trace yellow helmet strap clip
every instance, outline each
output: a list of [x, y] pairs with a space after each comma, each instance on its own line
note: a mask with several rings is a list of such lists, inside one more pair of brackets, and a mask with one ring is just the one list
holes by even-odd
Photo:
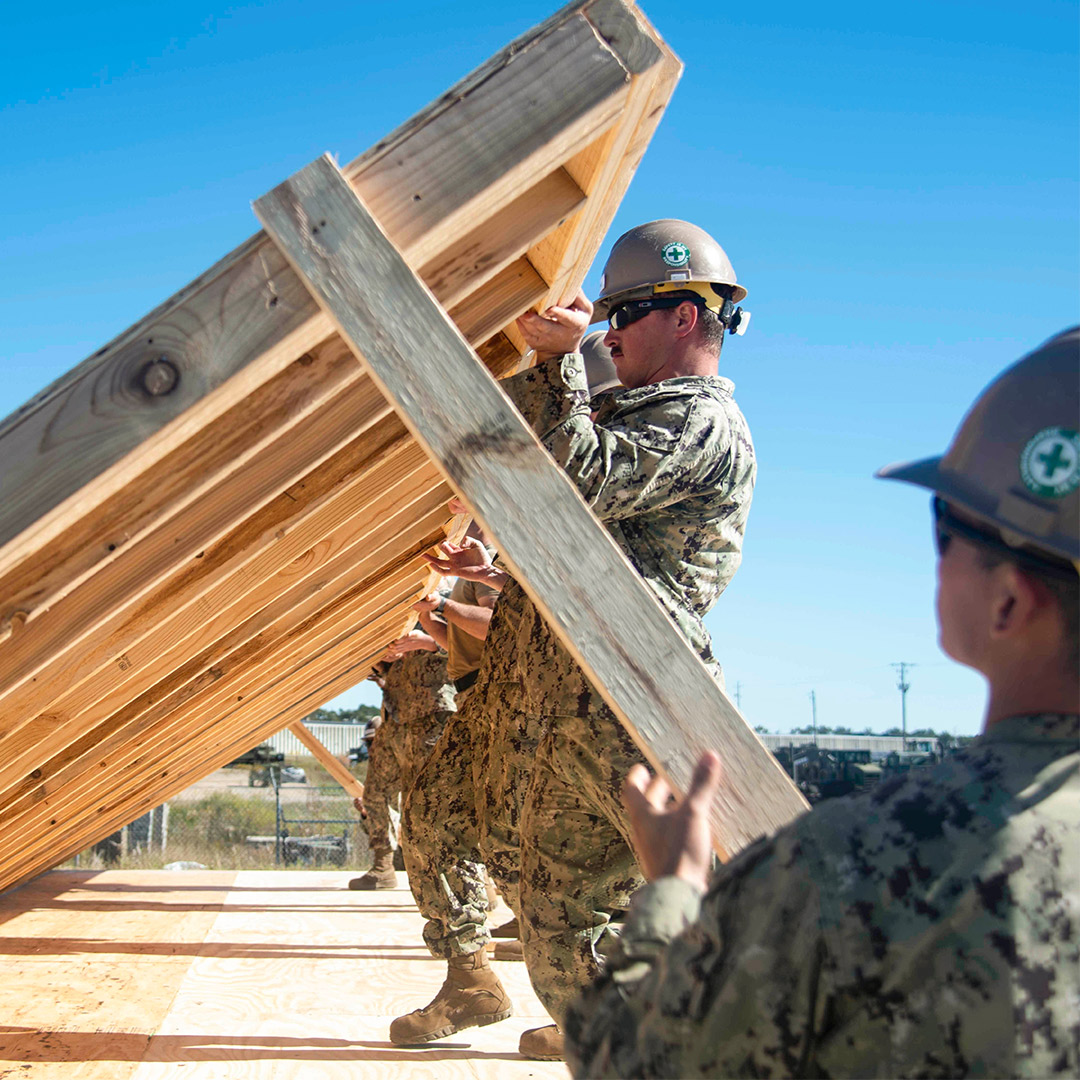
[[745, 333], [750, 321], [750, 313], [735, 305], [726, 295], [709, 282], [690, 281], [686, 282], [675, 281], [655, 284], [653, 288], [654, 294], [685, 292], [694, 293], [702, 299], [706, 307], [716, 315], [729, 333], [741, 336]]

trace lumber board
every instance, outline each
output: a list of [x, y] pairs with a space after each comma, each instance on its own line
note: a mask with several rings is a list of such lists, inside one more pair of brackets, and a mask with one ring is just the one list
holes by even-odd
[[[178, 302], [163, 306], [0, 424], [0, 452], [11, 464], [0, 478], [0, 573], [30, 555], [63, 528], [76, 492], [85, 501], [91, 481], [98, 500], [160, 460], [178, 443], [328, 336], [329, 325], [263, 235], [256, 235], [177, 295]], [[530, 176], [548, 174], [618, 120], [632, 73], [576, 4], [557, 22], [513, 53], [508, 52], [479, 79], [471, 79], [350, 166], [349, 176], [391, 230], [397, 242], [418, 265], [430, 262], [479, 219], [491, 217], [517, 197]], [[175, 390], [162, 398], [146, 393], [140, 380], [146, 365], [164, 356], [180, 375]]]
[[[332, 643], [323, 655], [306, 660], [307, 670], [287, 676], [237, 711], [239, 722], [227, 726], [211, 718], [195, 728], [183, 717], [179, 736], [168, 724], [159, 729], [168, 743], [125, 744], [110, 770], [85, 774], [50, 798], [46, 795], [10, 816], [0, 843], [0, 889], [66, 858], [167, 799], [277, 731], [289, 720], [305, 715], [365, 675], [383, 647], [384, 637], [375, 648], [371, 640], [354, 633]], [[396, 620], [394, 609], [407, 585], [398, 580], [376, 599], [387, 616]], [[337, 672], [337, 677], [327, 681], [326, 672]], [[298, 687], [306, 688], [302, 699]]]
[[348, 391], [327, 404], [328, 415], [311, 425], [303, 440], [279, 440], [251, 462], [232, 473], [196, 502], [176, 527], [156, 530], [121, 554], [79, 588], [25, 625], [4, 644], [4, 662], [0, 671], [0, 693], [7, 693], [39, 674], [42, 664], [61, 656], [101, 630], [103, 620], [115, 619], [149, 595], [152, 589], [181, 564], [191, 567], [190, 573], [201, 575], [209, 572], [197, 555], [298, 481], [313, 466], [329, 458], [353, 439], [357, 429], [373, 426], [388, 415], [387, 406], [361, 384], [352, 384]]
[[[49, 729], [70, 721], [78, 710], [59, 699], [76, 689], [84, 689], [82, 700], [94, 690], [82, 686], [88, 677], [115, 687], [139, 675], [143, 656], [158, 658], [177, 641], [170, 621], [180, 617], [205, 621], [236, 602], [236, 588], [249, 592], [322, 539], [341, 545], [350, 519], [381, 513], [380, 503], [371, 501], [370, 491], [381, 491], [411, 475], [405, 464], [420, 461], [423, 456], [403, 445], [404, 427], [383, 409], [386, 420], [378, 427], [362, 424], [367, 406], [355, 412], [356, 436], [352, 442], [214, 544], [209, 544], [185, 566], [179, 579], [172, 578], [168, 589], [143, 602], [130, 618], [122, 619], [124, 608], [107, 608], [109, 621], [97, 623], [76, 663], [64, 653], [51, 655], [49, 665], [0, 700], [0, 739], [11, 747], [10, 736], [29, 725], [37, 725], [38, 733], [23, 741], [34, 747]], [[497, 343], [483, 350], [493, 371], [503, 371], [518, 355]], [[159, 551], [177, 546], [171, 533], [156, 543]], [[164, 579], [164, 563], [150, 559], [151, 564]], [[64, 609], [69, 626], [78, 621], [68, 607]], [[3, 657], [8, 671], [14, 660], [9, 653]], [[395, 463], [399, 453], [406, 454], [406, 462]], [[0, 765], [0, 791], [5, 768]], [[230, 505], [231, 493], [226, 492], [224, 502]]]
[[[10, 823], [13, 806], [29, 803], [44, 808], [54, 795], [68, 801], [73, 793], [69, 784], [80, 776], [93, 774], [106, 785], [121, 777], [119, 770], [124, 760], [138, 759], [146, 742], [173, 755], [176, 742], [192, 724], [228, 727], [231, 716], [248, 713], [257, 699], [271, 692], [283, 673], [316, 659], [324, 641], [352, 637], [371, 617], [380, 617], [386, 605], [385, 590], [393, 589], [392, 602], [416, 595], [417, 555], [443, 533], [440, 524], [445, 519], [440, 492], [437, 511], [430, 518], [429, 533], [412, 538], [411, 547], [387, 560], [387, 552], [400, 551], [401, 542], [396, 535], [384, 536], [380, 549], [359, 565], [360, 580], [347, 581], [327, 603], [310, 602], [296, 606], [294, 598], [286, 596], [272, 615], [285, 614], [251, 623], [216, 643], [98, 724], [84, 727], [85, 734], [74, 744], [67, 742], [48, 757], [37, 756], [38, 766], [30, 773], [18, 777], [0, 801], [0, 820]], [[393, 634], [388, 634], [368, 649], [373, 658]], [[110, 763], [108, 773], [98, 768], [104, 759]]]
[[6, 860], [0, 867], [0, 890], [58, 863], [80, 851], [90, 844], [177, 794], [190, 784], [220, 767], [276, 732], [290, 719], [302, 717], [357, 681], [357, 672], [366, 672], [380, 650], [354, 650], [351, 667], [337, 668], [337, 677], [313, 690], [308, 689], [306, 699], [294, 698], [295, 704], [286, 711], [278, 713], [256, 725], [234, 731], [230, 741], [214, 746], [211, 753], [203, 743], [196, 746], [201, 756], [169, 772], [166, 786], [156, 781], [157, 773], [145, 770], [136, 777], [138, 784], [125, 784], [122, 797], [114, 798], [110, 805], [101, 805], [93, 818], [56, 817], [56, 826], [51, 827], [53, 846], [23, 846], [17, 860]]
[[[376, 564], [366, 577], [343, 592], [332, 604], [320, 607], [310, 603], [252, 634], [247, 627], [197, 656], [76, 741], [60, 749], [5, 793], [0, 802], [0, 826], [8, 827], [28, 805], [46, 811], [59, 797], [72, 807], [73, 781], [90, 775], [110, 784], [121, 774], [125, 760], [138, 760], [148, 745], [170, 756], [176, 743], [193, 724], [227, 727], [230, 715], [251, 710], [253, 700], [272, 691], [283, 669], [288, 672], [317, 654], [322, 642], [351, 632], [356, 623], [382, 602], [382, 589], [393, 588], [395, 597], [415, 579], [416, 552], [428, 547], [441, 530], [437, 528], [416, 543], [413, 550], [387, 564], [376, 555], [368, 562]], [[10, 830], [8, 839], [18, 843], [18, 830]], [[0, 861], [7, 847], [0, 837]]]
[[[675, 629], [647, 587], [483, 367], [459, 331], [407, 263], [327, 155], [255, 202], [255, 213], [410, 428], [490, 530], [519, 581], [595, 683], [650, 762], [684, 791], [701, 750], [718, 748], [725, 760], [725, 783], [712, 820], [717, 847], [726, 857], [805, 811], [805, 800]], [[421, 354], [435, 357], [444, 379], [436, 391], [414, 359]], [[597, 604], [595, 582], [604, 582], [602, 601]]]
[[297, 721], [288, 725], [288, 730], [309, 750], [319, 763], [323, 765], [331, 775], [340, 785], [347, 794], [355, 798], [363, 798], [364, 786], [312, 733], [302, 722]]
[[[11, 807], [20, 800], [44, 807], [57, 792], [65, 800], [72, 798], [71, 780], [91, 773], [105, 783], [117, 779], [120, 762], [140, 752], [137, 736], [143, 735], [170, 754], [185, 726], [204, 715], [212, 725], [227, 722], [231, 712], [250, 709], [252, 701], [273, 686], [283, 662], [281, 648], [286, 644], [295, 650], [298, 628], [317, 620], [317, 633], [308, 634], [303, 650], [310, 654], [327, 634], [351, 630], [370, 616], [371, 605], [381, 603], [377, 584], [391, 571], [396, 600], [416, 577], [416, 567], [396, 568], [410, 556], [397, 556], [388, 568], [385, 553], [401, 547], [400, 529], [392, 517], [380, 523], [382, 537], [371, 557], [358, 565], [358, 572], [369, 575], [358, 583], [350, 580], [334, 593], [336, 604], [310, 602], [297, 607], [296, 598], [285, 593], [268, 615], [220, 641], [122, 709], [111, 712], [106, 720], [88, 728], [76, 745], [68, 744], [41, 762], [30, 774], [20, 776], [0, 801], [2, 820], [10, 821]], [[432, 501], [436, 508], [425, 524], [429, 531], [412, 542], [413, 552], [422, 550], [442, 533], [444, 491], [438, 491]], [[368, 652], [378, 652], [391, 634], [386, 634]], [[98, 767], [104, 757], [110, 762], [110, 771], [104, 774]], [[179, 722], [173, 719], [174, 709], [184, 706]], [[407, 595], [416, 595], [414, 585]], [[256, 667], [255, 657], [264, 658]]]
[[[388, 546], [419, 545], [440, 534], [447, 490], [439, 483], [432, 489], [430, 472], [421, 472], [418, 502], [431, 508], [425, 517], [415, 520], [410, 503], [379, 520], [378, 527], [361, 535], [358, 542], [375, 540], [374, 555], [356, 562], [347, 549], [331, 560], [307, 559], [301, 575], [289, 566], [276, 581], [279, 587], [271, 600], [245, 619], [227, 610], [199, 630], [197, 642], [185, 641], [159, 656], [153, 640], [148, 640], [141, 678], [110, 688], [107, 670], [100, 680], [109, 696], [93, 700], [79, 711], [74, 696], [59, 704], [66, 721], [57, 728], [56, 713], [46, 714], [45, 723], [33, 723], [8, 742], [12, 756], [0, 772], [0, 808], [5, 807], [15, 790], [39, 793], [52, 778], [58, 763], [85, 757], [83, 768], [92, 767], [97, 758], [120, 742], [139, 735], [138, 718], [143, 703], [160, 702], [177, 680], [193, 679], [196, 673], [212, 672], [215, 681], [223, 676], [236, 649], [255, 639], [264, 640], [320, 612], [325, 620], [333, 612], [330, 606], [340, 595], [355, 593], [358, 583], [369, 589]], [[182, 698], [189, 713], [206, 705], [193, 700], [190, 688]], [[203, 649], [193, 655], [189, 650], [196, 643]], [[32, 762], [37, 764], [31, 773], [27, 766]]]
[[95, 514], [77, 520], [69, 530], [39, 550], [32, 564], [22, 565], [0, 580], [0, 592], [9, 608], [29, 613], [59, 602], [94, 570], [120, 557], [120, 552], [204, 495], [226, 473], [246, 464], [271, 442], [309, 422], [314, 411], [345, 386], [364, 377], [350, 351], [339, 342], [335, 347], [318, 347], [293, 361], [287, 368], [175, 450], [165, 468], [149, 470], [102, 505]]
[[[450, 485], [274, 242], [261, 231], [0, 424], [0, 766], [0, 889], [79, 850], [353, 685], [412, 618], [410, 602], [437, 581], [418, 554], [446, 534]], [[496, 379], [520, 369], [526, 349], [513, 320], [526, 310], [563, 300], [579, 286], [682, 67], [630, 0], [577, 0], [519, 39], [341, 171]], [[413, 357], [436, 393], [446, 379], [440, 355], [423, 350]]]

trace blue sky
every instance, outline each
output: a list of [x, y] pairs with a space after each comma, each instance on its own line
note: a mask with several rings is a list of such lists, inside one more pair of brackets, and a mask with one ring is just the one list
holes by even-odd
[[[908, 724], [974, 734], [985, 698], [980, 678], [949, 663], [936, 647], [928, 499], [922, 492], [870, 479], [878, 465], [942, 450], [973, 397], [1006, 364], [1078, 318], [1077, 3], [914, 3], [902, 5], [760, 3], [731, 9], [658, 0], [644, 10], [686, 64], [686, 72], [604, 244], [641, 220], [670, 216], [694, 220], [723, 242], [750, 294], [751, 330], [724, 346], [723, 367], [751, 424], [761, 464], [742, 568], [709, 619], [719, 656], [750, 720], [777, 732], [810, 721], [809, 691], [816, 691], [819, 723], [881, 730], [900, 722], [893, 661], [913, 661]], [[62, 0], [45, 8], [21, 4], [4, 14], [0, 59], [0, 415], [7, 412], [135, 321], [257, 229], [250, 202], [326, 150], [348, 161], [554, 8], [540, 1], [382, 4], [314, 0], [226, 5], [214, 2], [70, 4]], [[373, 700], [366, 686], [339, 703]], [[599, 265], [586, 282], [595, 294]]]

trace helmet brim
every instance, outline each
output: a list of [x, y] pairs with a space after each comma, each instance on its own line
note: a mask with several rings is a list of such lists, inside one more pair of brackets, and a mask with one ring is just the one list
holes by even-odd
[[1023, 540], [1014, 543], [1023, 543], [1056, 559], [1063, 558], [1073, 563], [1080, 573], [1080, 550], [1072, 550], [1075, 543], [1062, 535], [1048, 536], [1019, 524], [1000, 520], [999, 501], [993, 495], [966, 482], [962, 475], [947, 468], [942, 469], [943, 455], [884, 467], [875, 472], [875, 477], [900, 481], [927, 489], [969, 512], [995, 530], [1005, 531]]
[[874, 474], [876, 478], [897, 480], [936, 491], [941, 491], [942, 476], [940, 466], [942, 455], [910, 462], [894, 464], [880, 468]]
[[932, 491], [983, 518], [991, 512], [988, 496], [964, 482], [964, 478], [955, 472], [942, 467], [944, 456], [939, 455], [910, 462], [886, 466], [876, 471], [875, 477], [900, 481]]

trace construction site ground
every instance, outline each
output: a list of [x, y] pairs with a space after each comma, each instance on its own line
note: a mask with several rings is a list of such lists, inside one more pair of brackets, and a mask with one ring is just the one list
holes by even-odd
[[515, 1016], [419, 1049], [394, 1047], [387, 1038], [389, 1020], [428, 1001], [441, 982], [444, 964], [431, 958], [421, 940], [422, 920], [400, 873], [398, 889], [367, 893], [347, 890], [348, 871], [53, 871], [0, 898], [0, 1076], [108, 1080], [206, 1080], [376, 1076], [388, 1078], [485, 1078], [566, 1077], [564, 1064], [524, 1061], [515, 1050], [522, 1030], [549, 1022], [521, 963], [495, 964], [513, 999]]
[[[248, 768], [220, 768], [175, 795], [169, 802], [173, 803], [194, 802], [215, 793], [227, 793], [241, 797], [272, 798], [272, 790], [268, 797], [266, 787], [251, 786], [248, 782]], [[281, 784], [280, 798], [283, 803], [305, 802], [312, 784], [290, 782]], [[305, 761], [308, 770], [312, 771], [309, 761]], [[313, 776], [312, 780], [318, 780], [319, 776]]]

